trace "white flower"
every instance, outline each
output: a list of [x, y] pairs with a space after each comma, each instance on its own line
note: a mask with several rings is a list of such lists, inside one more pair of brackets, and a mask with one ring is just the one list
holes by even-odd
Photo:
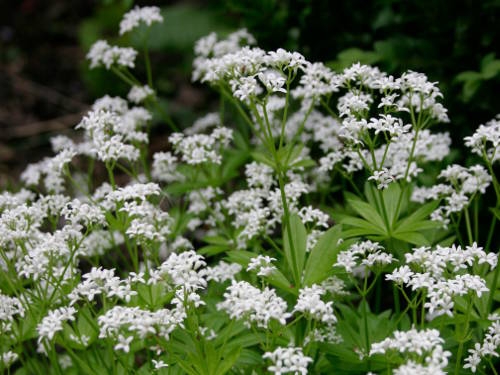
[[127, 48], [115, 46], [110, 46], [105, 40], [100, 40], [95, 42], [86, 56], [90, 61], [90, 69], [104, 65], [106, 69], [110, 69], [112, 65], [116, 64], [125, 67], [134, 68], [135, 64], [135, 59], [137, 55], [137, 51], [129, 47]]
[[163, 360], [158, 360], [152, 359], [152, 362], [155, 370], [157, 370], [163, 368], [168, 367], [168, 363], [167, 365]]
[[262, 358], [271, 360], [273, 364], [267, 369], [274, 374], [279, 375], [286, 373], [291, 373], [304, 375], [308, 374], [307, 367], [313, 360], [313, 359], [304, 355], [301, 347], [287, 347], [289, 348], [278, 347], [272, 352], [266, 352]]
[[275, 269], [277, 268], [270, 263], [277, 259], [262, 255], [258, 255], [257, 257], [253, 257], [250, 261], [247, 267], [247, 271], [253, 271], [253, 270], [257, 271], [257, 275], [265, 277], [271, 275]]
[[243, 319], [245, 325], [249, 327], [253, 323], [262, 328], [267, 328], [271, 319], [278, 321], [282, 325], [286, 325], [286, 319], [292, 315], [286, 312], [287, 308], [286, 302], [276, 294], [274, 290], [267, 287], [262, 291], [245, 281], [235, 282], [233, 279], [231, 287], [230, 285], [224, 294], [224, 301], [217, 304], [217, 308], [227, 312], [232, 319]]
[[360, 270], [363, 275], [366, 268], [371, 268], [377, 265], [382, 266], [392, 263], [395, 260], [393, 256], [382, 251], [384, 248], [377, 242], [365, 241], [353, 245], [348, 249], [339, 253], [337, 259], [335, 266], [346, 268], [346, 272], [358, 274]]
[[338, 320], [333, 313], [332, 302], [333, 301], [325, 302], [321, 300], [321, 296], [325, 294], [327, 291], [320, 286], [314, 284], [310, 287], [305, 287], [299, 290], [299, 298], [293, 312], [301, 312], [309, 316], [314, 319], [319, 320], [325, 323], [334, 323]]
[[377, 184], [377, 188], [381, 190], [386, 189], [395, 179], [390, 173], [390, 171], [386, 168], [382, 168], [382, 169], [377, 171], [377, 170], [373, 171], [373, 175], [368, 178], [368, 180], [372, 180]]
[[154, 90], [147, 85], [141, 86], [134, 85], [130, 90], [127, 96], [128, 100], [134, 103], [138, 104], [144, 101], [149, 97], [154, 96]]
[[37, 331], [39, 336], [38, 341], [39, 345], [43, 342], [53, 339], [56, 333], [63, 330], [63, 323], [69, 320], [72, 321], [76, 318], [74, 316], [77, 311], [74, 307], [61, 307], [54, 310], [49, 311], [48, 313], [37, 326]]
[[139, 22], [144, 22], [148, 26], [155, 22], [163, 22], [163, 18], [160, 12], [160, 8], [155, 6], [148, 6], [140, 8], [136, 6], [134, 9], [126, 13], [120, 23], [120, 35], [130, 31], [139, 26]]
[[120, 334], [117, 339], [118, 343], [114, 346], [114, 350], [119, 351], [117, 350], [121, 350], [125, 352], [125, 353], [129, 353], [130, 349], [130, 344], [133, 340], [134, 338], [135, 337], [131, 336], [126, 337]]
[[227, 280], [234, 280], [235, 275], [242, 270], [242, 266], [236, 263], [231, 263], [229, 264], [221, 260], [217, 265], [211, 267], [207, 267], [204, 272], [206, 276], [207, 281], [213, 280], [217, 282], [223, 282]]

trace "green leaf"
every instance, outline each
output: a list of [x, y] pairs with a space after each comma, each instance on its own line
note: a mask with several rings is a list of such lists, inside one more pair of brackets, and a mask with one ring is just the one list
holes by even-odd
[[489, 208], [489, 209], [495, 216], [499, 221], [500, 219], [500, 209], [493, 207]]
[[482, 75], [478, 72], [474, 71], [464, 71], [457, 75], [454, 79], [456, 81], [461, 82], [478, 81], [482, 79]]
[[482, 65], [481, 71], [483, 79], [488, 80], [493, 78], [499, 74], [500, 72], [500, 60], [491, 59], [483, 64]]
[[366, 220], [355, 217], [347, 216], [339, 220], [339, 223], [348, 225], [362, 229], [367, 233], [374, 234], [384, 235], [386, 231], [382, 229], [377, 226]]
[[470, 101], [480, 87], [482, 82], [481, 80], [476, 80], [472, 81], [467, 81], [464, 85], [462, 91], [463, 100], [466, 102]]
[[361, 200], [357, 197], [349, 193], [346, 197], [348, 204], [361, 216], [369, 222], [373, 223], [382, 233], [386, 233], [386, 228], [383, 219], [374, 207], [368, 203]]
[[296, 162], [290, 165], [290, 168], [297, 168], [301, 167], [305, 168], [312, 167], [316, 166], [316, 162], [312, 159], [306, 158], [308, 159], [303, 159]]
[[398, 183], [391, 183], [387, 189], [383, 190], [382, 195], [383, 195], [386, 211], [388, 217], [389, 223], [392, 223], [398, 218], [400, 209], [401, 209], [401, 203], [398, 208], [399, 199], [400, 201], [401, 189]]
[[251, 155], [255, 161], [269, 166], [274, 169], [276, 169], [276, 165], [274, 160], [271, 157], [271, 156], [263, 152], [256, 151], [251, 153]]
[[266, 277], [265, 279], [272, 285], [286, 292], [292, 293], [293, 294], [297, 294], [297, 290], [295, 289], [293, 284], [286, 278], [280, 270], [276, 269], [275, 269], [272, 274]]
[[419, 246], [426, 246], [430, 245], [430, 243], [425, 236], [420, 233], [416, 232], [395, 232], [397, 233], [393, 233], [393, 237], [395, 238], [403, 241], [409, 243]]
[[222, 253], [231, 249], [228, 245], [208, 245], [198, 249], [198, 253], [205, 256], [213, 256]]
[[244, 267], [247, 267], [251, 259], [257, 256], [255, 253], [243, 250], [232, 250], [226, 254], [226, 258], [232, 262], [238, 263]]
[[205, 236], [203, 237], [203, 241], [208, 243], [212, 245], [226, 245], [226, 247], [230, 243], [228, 239], [222, 236], [218, 235], [213, 235], [215, 236]]
[[[307, 232], [305, 227], [301, 221], [300, 217], [296, 214], [290, 215], [288, 225], [287, 225], [283, 234], [284, 250], [285, 258], [291, 270], [294, 277], [295, 284], [298, 288], [300, 284], [300, 278], [304, 266], [306, 251]], [[291, 239], [292, 243], [289, 243]]]
[[[408, 216], [398, 222], [395, 226], [395, 232], [403, 232], [415, 230], [414, 226], [420, 222], [427, 222], [427, 220], [423, 220], [428, 218], [431, 213], [438, 207], [440, 201], [433, 201], [423, 205], [414, 212]], [[434, 226], [426, 229], [431, 229], [436, 227], [436, 224], [434, 222]]]
[[240, 356], [241, 351], [242, 349], [241, 347], [237, 347], [222, 358], [214, 374], [220, 374], [222, 375], [228, 372], [233, 366], [236, 362]]
[[318, 283], [322, 281], [326, 278], [334, 263], [341, 248], [339, 241], [342, 235], [342, 228], [340, 225], [336, 225], [324, 233], [318, 240], [318, 241], [311, 251], [307, 260], [304, 275], [304, 285], [309, 286], [315, 283]]

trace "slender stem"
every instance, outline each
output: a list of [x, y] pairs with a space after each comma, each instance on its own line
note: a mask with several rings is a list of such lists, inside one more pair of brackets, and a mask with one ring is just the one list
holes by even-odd
[[479, 198], [476, 198], [474, 201], [474, 238], [477, 243], [479, 240]]
[[108, 163], [105, 163], [105, 167], [106, 167], [108, 173], [108, 177], [114, 191], [116, 189], [116, 185], [114, 176], [113, 171], [113, 166]]
[[490, 291], [488, 297], [488, 302], [487, 307], [488, 305], [488, 310], [486, 311], [490, 312], [492, 310], [493, 304], [493, 300], [495, 293], [497, 289], [497, 285], [500, 271], [500, 267], [498, 264], [495, 268], [493, 279], [491, 284], [489, 288]]
[[[417, 126], [416, 128], [414, 138], [411, 148], [407, 166], [405, 172], [403, 180], [403, 186], [400, 193], [396, 207], [396, 212], [399, 212], [401, 206], [404, 193], [407, 187], [407, 180], [410, 168], [415, 150], [418, 137], [419, 128]], [[394, 225], [397, 219], [396, 215], [393, 219], [393, 225]]]
[[283, 145], [283, 141], [284, 137], [286, 120], [287, 120], [288, 106], [289, 106], [290, 86], [291, 80], [292, 70], [289, 69], [288, 73], [288, 77], [286, 83], [286, 91], [285, 104], [281, 125], [280, 140], [278, 149], [281, 149]]
[[464, 213], [465, 213], [464, 217], [465, 216], [466, 227], [468, 238], [469, 244], [470, 246], [473, 242], [473, 236], [471, 227], [471, 223], [469, 214], [469, 210], [468, 207], [465, 207]]
[[491, 222], [485, 247], [485, 251], [488, 251], [490, 247], [494, 232], [496, 224], [497, 219], [495, 215], [493, 215]]
[[471, 313], [472, 304], [472, 300], [469, 298], [467, 302], [468, 302], [466, 313], [466, 319], [465, 323], [464, 332], [459, 342], [459, 347], [457, 353], [457, 357], [455, 367], [455, 375], [457, 375], [460, 373], [461, 365], [461, 361], [463, 353], [464, 344], [466, 340], [468, 334], [470, 317]]
[[146, 69], [148, 85], [151, 88], [153, 88], [153, 85], [152, 72], [149, 54], [149, 50], [148, 46], [147, 41], [143, 44], [145, 45], [144, 50], [144, 57]]

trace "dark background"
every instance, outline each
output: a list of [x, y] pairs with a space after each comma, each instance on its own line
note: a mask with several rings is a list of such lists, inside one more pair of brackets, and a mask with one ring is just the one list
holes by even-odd
[[[188, 126], [194, 118], [210, 109], [216, 99], [208, 88], [191, 84], [190, 79], [193, 42], [211, 31], [225, 33], [246, 26], [256, 37], [261, 47], [267, 49], [282, 47], [300, 51], [311, 61], [324, 61], [337, 70], [357, 61], [375, 65], [396, 76], [409, 69], [426, 73], [432, 81], [438, 81], [445, 96], [443, 102], [448, 109], [451, 123], [439, 127], [438, 131], [450, 131], [456, 148], [462, 147], [462, 138], [500, 112], [500, 54], [498, 41], [500, 36], [500, 0], [472, 1], [443, 0], [439, 1], [377, 0], [372, 1], [282, 0], [153, 1], [107, 0], [94, 1], [36, 0], [11, 1], [0, 0], [0, 186], [11, 185], [25, 165], [51, 153], [49, 139], [53, 134], [63, 132], [70, 133], [94, 99], [105, 94], [125, 95], [129, 89], [103, 69], [89, 70], [84, 57], [91, 44], [99, 38], [107, 38], [111, 43], [141, 45], [137, 35], [118, 38], [118, 25], [123, 14], [134, 5], [161, 5], [165, 20], [164, 25], [155, 26], [149, 41], [156, 87], [171, 115], [182, 126]], [[457, 161], [466, 163], [469, 153], [462, 148]], [[145, 77], [139, 66], [137, 74]], [[155, 130], [161, 135], [166, 129]]]

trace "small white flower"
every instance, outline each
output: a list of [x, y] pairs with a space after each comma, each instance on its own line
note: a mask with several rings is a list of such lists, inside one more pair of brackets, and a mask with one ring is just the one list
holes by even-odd
[[148, 26], [156, 22], [163, 22], [163, 18], [160, 12], [160, 8], [155, 6], [148, 6], [140, 8], [136, 6], [134, 9], [126, 13], [120, 23], [120, 35], [130, 31], [139, 26], [139, 22], [144, 22]]

